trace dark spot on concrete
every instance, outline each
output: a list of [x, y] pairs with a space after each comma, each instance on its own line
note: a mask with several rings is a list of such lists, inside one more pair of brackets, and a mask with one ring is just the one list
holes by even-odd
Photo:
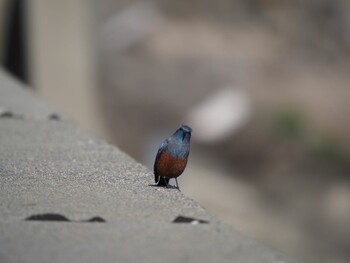
[[45, 214], [38, 214], [30, 216], [25, 219], [27, 221], [50, 221], [69, 222], [84, 222], [99, 223], [103, 223], [107, 221], [101, 217], [97, 216], [86, 220], [73, 221], [64, 216], [60, 214], [51, 213], [47, 213]]
[[14, 113], [14, 112], [0, 108], [0, 118], [8, 118], [19, 119], [23, 119], [24, 117], [23, 115]]
[[45, 214], [39, 214], [30, 216], [25, 219], [27, 221], [61, 221], [70, 222], [70, 220], [64, 216], [59, 214], [49, 213]]
[[180, 223], [197, 224], [205, 224], [209, 223], [209, 221], [203, 220], [198, 219], [189, 217], [179, 216], [175, 218], [172, 222], [173, 223]]
[[3, 118], [10, 118], [14, 117], [14, 114], [10, 111], [0, 111], [0, 117]]
[[87, 220], [86, 222], [95, 222], [102, 223], [106, 222], [106, 220], [102, 218], [97, 216], [98, 217], [93, 217]]
[[61, 118], [58, 114], [54, 113], [51, 114], [47, 117], [51, 120], [55, 120], [57, 121], [61, 120]]

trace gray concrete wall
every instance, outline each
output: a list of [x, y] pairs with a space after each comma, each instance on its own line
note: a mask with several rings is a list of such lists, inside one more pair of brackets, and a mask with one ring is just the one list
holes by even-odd
[[38, 93], [49, 102], [56, 106], [81, 126], [105, 137], [106, 133], [102, 122], [97, 103], [96, 78], [95, 74], [94, 45], [95, 40], [92, 33], [94, 30], [94, 20], [91, 14], [91, 1], [79, 0], [66, 0], [56, 1], [34, 0], [32, 1], [27, 1], [28, 21], [28, 49], [30, 57], [29, 64], [30, 78]]
[[[221, 222], [196, 203], [175, 189], [167, 189], [152, 186], [154, 177], [150, 171], [116, 148], [82, 130], [64, 118], [50, 106], [40, 100], [28, 91], [20, 88], [21, 84], [0, 71], [0, 246], [0, 262], [133, 262], [233, 262], [258, 263], [271, 262], [280, 263], [293, 261], [260, 243], [240, 234], [231, 227]], [[205, 221], [208, 223], [173, 223], [178, 216], [189, 217]], [[102, 222], [86, 222], [93, 217]]]

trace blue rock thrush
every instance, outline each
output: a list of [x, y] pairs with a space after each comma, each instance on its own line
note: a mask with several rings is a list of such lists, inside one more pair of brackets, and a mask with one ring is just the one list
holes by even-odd
[[177, 187], [179, 189], [177, 177], [181, 175], [186, 167], [190, 150], [190, 142], [192, 129], [188, 126], [182, 124], [179, 129], [170, 137], [163, 141], [163, 143], [161, 144], [156, 157], [154, 165], [154, 169], [155, 183], [159, 186], [164, 186], [169, 187], [169, 178], [175, 178]]

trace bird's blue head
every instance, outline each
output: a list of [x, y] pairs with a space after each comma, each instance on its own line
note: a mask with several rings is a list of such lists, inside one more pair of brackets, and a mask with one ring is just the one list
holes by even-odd
[[178, 139], [185, 143], [189, 143], [191, 136], [192, 129], [189, 126], [185, 125], [181, 125], [179, 129], [175, 132], [173, 136], [174, 136]]

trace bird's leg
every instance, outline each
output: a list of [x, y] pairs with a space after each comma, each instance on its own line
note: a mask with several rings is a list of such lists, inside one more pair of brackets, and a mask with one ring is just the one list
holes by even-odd
[[168, 182], [164, 176], [163, 179], [166, 185], [165, 187], [168, 188], [170, 188], [170, 186]]
[[176, 186], [177, 184], [177, 189], [180, 191], [177, 179], [175, 176]]
[[[168, 182], [171, 182], [165, 179], [167, 178], [164, 178], [164, 180], [166, 184], [166, 188], [170, 188], [171, 189], [176, 187], [174, 186], [173, 186]], [[177, 184], [177, 179], [176, 182]]]

